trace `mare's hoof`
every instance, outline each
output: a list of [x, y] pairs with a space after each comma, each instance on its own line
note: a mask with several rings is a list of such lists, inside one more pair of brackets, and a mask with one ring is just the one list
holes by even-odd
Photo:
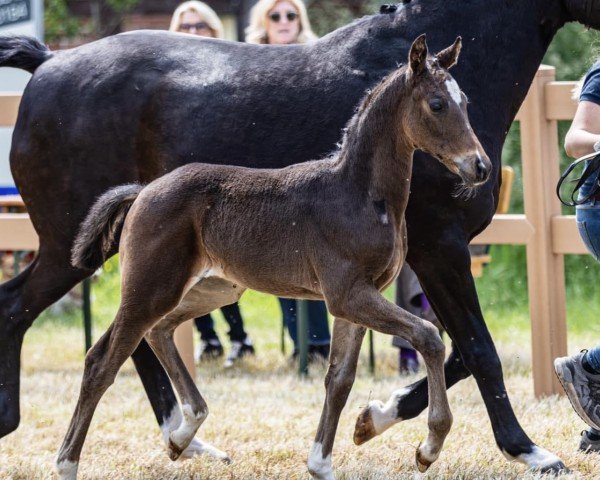
[[571, 470], [567, 467], [565, 465], [561, 460], [552, 464], [546, 466], [539, 469], [539, 472], [546, 475], [557, 476], [571, 473]]
[[417, 467], [419, 471], [419, 472], [424, 473], [427, 471], [433, 462], [429, 460], [422, 454], [421, 449], [421, 443], [420, 443], [416, 451], [416, 453], [415, 458]]
[[368, 406], [363, 409], [363, 410], [358, 417], [355, 425], [355, 429], [353, 437], [354, 442], [357, 446], [365, 443], [373, 438], [377, 435], [372, 419], [370, 407]]
[[172, 461], [176, 461], [180, 457], [183, 452], [183, 449], [182, 449], [175, 444], [172, 440], [173, 439], [169, 439], [168, 452], [169, 457]]

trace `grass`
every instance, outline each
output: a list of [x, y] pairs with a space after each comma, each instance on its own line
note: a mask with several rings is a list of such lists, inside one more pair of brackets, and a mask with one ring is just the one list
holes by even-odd
[[[231, 371], [223, 371], [219, 362], [200, 366], [197, 384], [212, 411], [198, 436], [229, 453], [235, 462], [227, 467], [204, 457], [172, 464], [167, 458], [154, 417], [132, 365], [128, 362], [101, 402], [94, 419], [83, 452], [80, 474], [83, 479], [289, 479], [308, 478], [305, 462], [318, 421], [324, 396], [323, 382], [324, 366], [312, 366], [308, 379], [301, 380], [279, 350], [281, 319], [275, 298], [251, 291], [242, 298], [241, 307], [258, 354]], [[64, 435], [77, 398], [83, 363], [83, 336], [79, 311], [60, 315], [45, 314], [28, 333], [23, 352], [22, 399], [22, 423], [17, 432], [0, 441], [0, 479], [54, 479], [52, 463]], [[579, 432], [585, 427], [564, 398], [552, 397], [537, 402], [532, 395], [530, 337], [526, 305], [517, 303], [509, 291], [526, 290], [525, 283], [511, 285], [512, 289], [495, 289], [490, 279], [502, 283], [502, 262], [496, 258], [478, 285], [485, 313], [502, 359], [508, 388], [517, 416], [533, 440], [559, 455], [576, 473], [572, 478], [593, 478], [600, 467], [600, 456], [576, 453]], [[377, 372], [373, 377], [368, 373], [366, 349], [362, 353], [357, 380], [341, 418], [334, 453], [334, 466], [339, 479], [402, 479], [419, 477], [413, 463], [415, 446], [426, 436], [426, 416], [403, 422], [359, 449], [351, 441], [355, 417], [370, 398], [386, 400], [392, 391], [416, 379], [397, 377], [396, 350], [390, 346], [390, 339], [376, 333]], [[424, 478], [463, 479], [536, 478], [521, 465], [508, 463], [495, 446], [487, 414], [473, 379], [469, 379], [452, 388], [449, 395], [455, 421], [441, 457]], [[117, 308], [119, 283], [115, 259], [107, 264], [107, 270], [94, 284], [95, 339], [102, 333]], [[582, 296], [576, 303], [570, 302], [569, 312], [583, 315], [572, 322], [569, 339], [571, 352], [595, 341], [584, 321], [598, 298]], [[225, 336], [225, 322], [218, 318], [216, 327]]]

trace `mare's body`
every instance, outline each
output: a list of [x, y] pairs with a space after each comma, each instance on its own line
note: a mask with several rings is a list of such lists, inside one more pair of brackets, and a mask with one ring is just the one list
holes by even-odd
[[[19, 353], [23, 334], [42, 310], [91, 272], [70, 268], [69, 253], [77, 228], [94, 199], [110, 186], [136, 181], [146, 182], [182, 164], [194, 161], [229, 161], [251, 167], [280, 167], [318, 157], [332, 149], [360, 96], [405, 58], [411, 40], [424, 31], [434, 49], [451, 42], [457, 34], [465, 38], [464, 56], [454, 75], [471, 101], [470, 116], [473, 127], [493, 163], [492, 180], [469, 199], [449, 196], [457, 188], [457, 179], [440, 166], [427, 167], [423, 153], [415, 156], [412, 196], [407, 209], [409, 261], [456, 348], [447, 363], [446, 378], [448, 386], [473, 373], [488, 409], [497, 443], [506, 454], [533, 466], [549, 463], [536, 457], [534, 445], [516, 421], [503, 382], [500, 363], [480, 310], [469, 266], [468, 241], [491, 221], [497, 197], [501, 148], [506, 134], [554, 34], [567, 21], [577, 20], [600, 26], [600, 6], [588, 11], [585, 0], [503, 0], [483, 1], [412, 0], [394, 13], [369, 16], [310, 45], [284, 47], [243, 45], [160, 33], [141, 32], [113, 37], [50, 57], [41, 53], [0, 57], [0, 64], [36, 70], [22, 100], [11, 153], [11, 167], [41, 241], [40, 252], [32, 267], [0, 288], [0, 349], [3, 359], [0, 375], [0, 435], [9, 433], [19, 425]], [[163, 431], [181, 419], [167, 377], [144, 342], [133, 356]], [[393, 415], [404, 420], [416, 416], [428, 405], [426, 380], [410, 386], [412, 394], [398, 398]]]

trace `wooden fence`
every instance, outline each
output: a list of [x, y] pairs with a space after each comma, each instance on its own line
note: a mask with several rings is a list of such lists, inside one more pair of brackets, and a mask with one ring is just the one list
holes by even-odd
[[[586, 249], [578, 234], [574, 217], [561, 215], [560, 204], [554, 193], [559, 174], [559, 150], [557, 120], [572, 120], [577, 105], [570, 97], [576, 82], [556, 82], [554, 67], [541, 66], [517, 117], [521, 124], [521, 142], [523, 165], [524, 214], [497, 214], [489, 227], [471, 242], [481, 244], [517, 244], [526, 245], [529, 300], [532, 336], [532, 364], [535, 396], [562, 392], [553, 372], [553, 358], [567, 354], [566, 331], [566, 300], [563, 255], [568, 254], [587, 254]], [[36, 249], [37, 238], [26, 214], [0, 214], [0, 249]], [[15, 122], [20, 95], [0, 92], [0, 126], [12, 126]], [[193, 370], [190, 325], [187, 325], [187, 333], [178, 335], [187, 365]]]

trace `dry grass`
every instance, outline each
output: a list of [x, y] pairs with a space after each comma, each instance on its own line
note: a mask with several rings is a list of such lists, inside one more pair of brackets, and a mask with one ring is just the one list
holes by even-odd
[[[312, 368], [309, 380], [299, 380], [293, 370], [275, 349], [259, 349], [259, 355], [239, 368], [224, 373], [218, 364], [202, 367], [198, 384], [212, 411], [200, 432], [201, 438], [228, 452], [235, 462], [227, 466], [203, 457], [173, 464], [167, 459], [153, 415], [132, 366], [128, 364], [103, 399], [96, 413], [82, 456], [80, 476], [86, 479], [281, 479], [308, 478], [305, 462], [317, 424], [324, 396], [322, 367]], [[46, 326], [32, 330], [25, 345], [22, 391], [22, 424], [17, 432], [0, 441], [0, 479], [54, 479], [53, 462], [75, 405], [82, 368], [80, 329]], [[387, 479], [420, 478], [413, 461], [416, 446], [426, 435], [425, 415], [400, 424], [360, 448], [353, 445], [351, 438], [356, 415], [370, 397], [385, 400], [393, 390], [410, 382], [395, 376], [395, 352], [381, 336], [378, 340], [378, 373], [374, 379], [366, 371], [366, 358], [361, 358], [361, 371], [341, 419], [334, 454], [334, 465], [339, 479]], [[536, 478], [521, 465], [508, 463], [495, 446], [487, 415], [474, 381], [470, 379], [453, 388], [449, 394], [455, 421], [441, 457], [424, 478], [465, 479]], [[551, 398], [541, 401], [534, 401], [528, 368], [529, 358], [513, 343], [498, 346], [504, 360], [508, 388], [518, 417], [533, 440], [556, 453], [575, 471], [574, 478], [595, 478], [600, 470], [600, 456], [576, 453], [579, 431], [585, 427], [563, 398]], [[523, 350], [530, 352], [526, 343]]]

